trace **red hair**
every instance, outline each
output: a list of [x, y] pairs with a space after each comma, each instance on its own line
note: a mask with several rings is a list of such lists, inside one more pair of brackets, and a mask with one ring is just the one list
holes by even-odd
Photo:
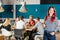
[[49, 7], [47, 16], [45, 17], [45, 21], [49, 19], [48, 18], [50, 15], [49, 11], [51, 7], [52, 8], [54, 9], [54, 12], [50, 20], [51, 23], [54, 22], [54, 21], [56, 17], [56, 11], [54, 7], [52, 6], [50, 7]]

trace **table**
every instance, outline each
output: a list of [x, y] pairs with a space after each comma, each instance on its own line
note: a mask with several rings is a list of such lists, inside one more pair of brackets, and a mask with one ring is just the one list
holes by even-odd
[[0, 40], [4, 40], [4, 37], [1, 33], [0, 36]]

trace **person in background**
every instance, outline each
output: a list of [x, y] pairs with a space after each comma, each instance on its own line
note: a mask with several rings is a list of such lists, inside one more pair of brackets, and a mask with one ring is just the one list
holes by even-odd
[[48, 10], [48, 13], [46, 17], [45, 16], [44, 24], [45, 22], [44, 31], [44, 35], [43, 40], [56, 40], [56, 35], [55, 35], [57, 30], [56, 30], [58, 26], [58, 20], [56, 16], [56, 11], [54, 7], [52, 6], [50, 6]]
[[16, 40], [19, 40], [17, 39], [21, 40], [21, 38], [20, 38], [22, 34], [24, 27], [25, 23], [23, 19], [25, 18], [23, 16], [19, 16], [18, 19], [18, 21], [16, 21], [16, 26], [14, 30]]
[[2, 35], [6, 36], [4, 37], [9, 37], [9, 40], [10, 40], [11, 34], [11, 28], [10, 21], [12, 21], [8, 18], [6, 18], [5, 22], [2, 24], [0, 28], [2, 32]]
[[23, 16], [19, 16], [18, 19], [18, 21], [16, 23], [16, 28], [14, 29], [23, 29], [23, 27], [25, 23], [23, 19], [25, 18]]
[[[33, 15], [30, 15], [29, 18], [29, 22], [28, 22], [30, 27], [33, 27], [35, 25], [35, 21]], [[32, 30], [31, 32], [30, 30], [29, 40], [33, 40], [32, 35], [32, 34], [36, 32], [36, 30]]]
[[34, 30], [30, 30], [32, 31], [26, 30], [27, 29], [31, 29], [35, 24], [34, 17], [31, 15], [30, 14], [28, 22], [26, 23], [27, 27], [26, 28], [25, 27], [26, 32], [24, 35], [25, 37], [24, 38], [28, 36], [29, 36], [29, 40], [33, 40], [31, 36], [33, 35], [31, 34], [37, 32]]
[[36, 37], [34, 36], [38, 35], [42, 35], [43, 36], [44, 31], [42, 23], [40, 22], [40, 18], [38, 16], [36, 19], [36, 23], [32, 29], [25, 29], [28, 30], [33, 30], [37, 28], [37, 32], [32, 34], [32, 38], [34, 38], [34, 40], [36, 40]]
[[28, 21], [29, 25], [30, 26], [34, 26], [35, 25], [35, 21], [32, 19], [34, 18], [31, 14], [29, 17], [29, 23]]

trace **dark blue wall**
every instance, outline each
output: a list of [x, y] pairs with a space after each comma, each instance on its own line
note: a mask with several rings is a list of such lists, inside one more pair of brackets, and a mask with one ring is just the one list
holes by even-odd
[[[16, 5], [16, 17], [21, 16], [21, 15], [25, 17], [26, 18], [30, 17], [29, 16], [29, 15], [33, 15], [35, 17], [33, 18], [40, 17], [42, 20], [44, 18], [47, 13], [47, 11], [49, 7], [50, 6], [54, 6], [56, 9], [56, 13], [59, 20], [60, 18], [60, 4], [40, 4], [42, 5], [39, 4], [37, 5], [26, 5], [26, 7], [28, 11], [29, 12], [23, 13], [19, 12], [18, 10], [20, 9], [21, 5]], [[5, 10], [3, 13], [0, 13], [0, 18], [13, 18], [13, 12], [11, 11], [13, 8], [13, 6], [11, 5], [2, 5]], [[38, 11], [36, 13], [36, 8]]]
[[5, 11], [1, 13], [0, 11], [0, 18], [13, 18], [13, 12], [11, 10], [13, 9], [13, 5], [2, 5], [2, 7], [3, 7]]
[[[17, 9], [16, 12], [16, 17], [21, 16], [19, 15], [23, 15], [26, 19], [27, 17], [28, 19], [29, 15], [33, 15], [35, 17], [39, 16], [40, 18], [40, 13], [41, 9], [40, 11], [40, 5], [26, 5], [26, 9], [29, 11], [25, 13], [22, 13], [18, 11], [21, 6], [22, 5], [17, 5], [16, 8]], [[38, 11], [37, 12], [35, 11], [37, 7]]]

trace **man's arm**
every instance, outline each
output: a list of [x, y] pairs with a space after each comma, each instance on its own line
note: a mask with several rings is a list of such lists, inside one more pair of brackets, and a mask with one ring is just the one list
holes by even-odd
[[25, 29], [31, 31], [37, 28], [38, 24], [36, 24], [30, 29]]

